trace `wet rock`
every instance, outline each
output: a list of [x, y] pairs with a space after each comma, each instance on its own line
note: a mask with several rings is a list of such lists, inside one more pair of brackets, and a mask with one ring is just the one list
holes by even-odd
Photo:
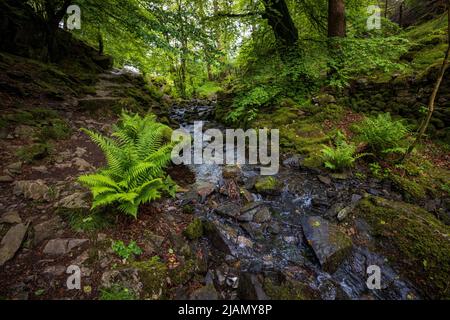
[[279, 223], [275, 222], [276, 223], [271, 223], [268, 228], [268, 231], [271, 233], [275, 235], [279, 234], [281, 230]]
[[229, 245], [228, 242], [231, 236], [225, 231], [225, 229], [221, 223], [217, 221], [211, 222], [213, 221], [204, 221], [204, 230], [205, 234], [211, 242], [214, 247], [219, 251], [227, 255], [232, 255], [232, 249]]
[[66, 197], [65, 197], [55, 204], [55, 207], [67, 209], [77, 210], [78, 209], [89, 209], [90, 207], [89, 203], [90, 195], [88, 192], [76, 192]]
[[283, 161], [283, 165], [291, 168], [296, 169], [300, 168], [301, 164], [301, 160], [299, 156], [295, 155]]
[[17, 211], [10, 211], [3, 214], [0, 219], [0, 225], [1, 223], [12, 224], [18, 224], [22, 223], [22, 220], [20, 216]]
[[246, 202], [250, 203], [254, 201], [254, 197], [253, 194], [246, 189], [245, 188], [241, 188], [240, 191], [241, 196], [245, 199]]
[[332, 224], [320, 217], [316, 216], [302, 218], [302, 226], [305, 237], [308, 243], [312, 248], [322, 267], [326, 271], [332, 273], [337, 269], [343, 260], [347, 257], [350, 252], [352, 247], [352, 240], [336, 226]]
[[353, 194], [351, 200], [352, 203], [356, 204], [363, 198], [362, 196], [357, 194]]
[[254, 187], [258, 193], [265, 195], [279, 195], [281, 192], [281, 183], [275, 178], [270, 176], [266, 176], [264, 177], [258, 177], [256, 180]]
[[209, 284], [194, 291], [190, 296], [190, 300], [219, 300], [219, 296], [215, 288], [212, 284]]
[[39, 200], [50, 201], [52, 198], [51, 194], [50, 189], [43, 180], [36, 180], [34, 181], [17, 181], [14, 183], [14, 187], [13, 191], [14, 195], [18, 196], [22, 195], [26, 198], [32, 200], [38, 201]]
[[11, 227], [3, 238], [0, 244], [0, 266], [2, 266], [8, 261], [13, 258], [16, 253], [19, 249], [22, 243], [28, 229], [28, 225], [23, 224], [21, 223]]
[[259, 239], [263, 237], [263, 232], [260, 224], [253, 222], [248, 222], [250, 223], [246, 223], [242, 224], [242, 228], [245, 230], [252, 239]]
[[257, 223], [262, 223], [269, 222], [272, 218], [270, 210], [267, 207], [263, 206], [261, 207], [260, 207], [258, 211], [255, 215], [253, 221]]
[[239, 281], [238, 294], [239, 298], [243, 300], [268, 300], [270, 299], [264, 291], [262, 285], [262, 281], [259, 280], [257, 275], [246, 272], [245, 273], [241, 273]]
[[194, 186], [196, 192], [200, 197], [202, 202], [206, 200], [216, 189], [216, 187], [214, 184], [207, 182], [197, 182]]
[[161, 247], [165, 239], [164, 237], [157, 235], [150, 231], [146, 231], [145, 234], [145, 238], [149, 241], [155, 246], [157, 247]]
[[238, 236], [237, 241], [238, 246], [241, 248], [252, 248], [253, 246], [253, 242], [249, 239], [243, 236]]
[[230, 202], [231, 203], [227, 203], [220, 206], [216, 209], [216, 213], [222, 216], [227, 217], [237, 218], [240, 214], [240, 208], [237, 204]]
[[56, 256], [63, 255], [68, 253], [73, 249], [80, 246], [89, 241], [90, 240], [84, 239], [52, 239], [54, 240], [50, 240], [44, 248], [43, 252], [44, 254]]
[[33, 243], [34, 245], [38, 245], [43, 241], [51, 238], [57, 234], [57, 233], [61, 228], [62, 222], [61, 218], [57, 216], [57, 217], [39, 224], [33, 227], [34, 231]]

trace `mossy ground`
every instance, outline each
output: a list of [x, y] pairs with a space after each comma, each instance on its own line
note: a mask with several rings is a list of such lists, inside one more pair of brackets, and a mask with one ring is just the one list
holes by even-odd
[[365, 219], [369, 224], [377, 241], [377, 247], [398, 267], [400, 272], [404, 274], [420, 288], [427, 297], [435, 299], [450, 299], [450, 293], [450, 258], [450, 227], [445, 225], [430, 213], [419, 207], [400, 202], [396, 202], [374, 197], [363, 199], [357, 208], [358, 216]]

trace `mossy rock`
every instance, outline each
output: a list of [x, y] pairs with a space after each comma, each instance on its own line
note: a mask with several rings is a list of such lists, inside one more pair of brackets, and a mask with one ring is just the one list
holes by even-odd
[[320, 298], [318, 294], [301, 282], [289, 279], [281, 283], [277, 283], [273, 280], [269, 278], [265, 278], [263, 285], [263, 288], [266, 294], [273, 300], [284, 300], [282, 301], [291, 300], [314, 300]]
[[281, 191], [281, 184], [276, 178], [269, 176], [265, 176], [263, 177], [258, 177], [255, 183], [254, 187], [257, 192], [261, 194], [272, 195], [276, 195], [280, 193]]
[[48, 143], [38, 143], [34, 144], [31, 144], [33, 145], [23, 147], [18, 150], [17, 155], [20, 159], [27, 163], [30, 163], [36, 160], [40, 160], [45, 158], [50, 155], [53, 149], [52, 145]]
[[357, 215], [365, 219], [371, 227], [378, 249], [385, 255], [398, 267], [399, 271], [412, 281], [422, 292], [426, 296], [433, 299], [450, 299], [450, 227], [443, 224], [430, 213], [419, 207], [401, 202], [390, 201], [379, 197], [369, 197], [362, 200], [356, 209]]
[[404, 177], [399, 176], [391, 173], [390, 178], [397, 188], [402, 191], [406, 198], [413, 200], [424, 200], [427, 196], [426, 187], [421, 184], [417, 182], [412, 178]]
[[189, 240], [195, 240], [201, 238], [203, 235], [203, 223], [201, 219], [197, 218], [195, 218], [186, 228], [183, 233]]
[[133, 267], [137, 269], [139, 272], [140, 279], [143, 285], [143, 290], [145, 293], [145, 297], [150, 299], [155, 300], [161, 299], [165, 297], [167, 286], [166, 280], [168, 275], [168, 271], [166, 265], [162, 262], [158, 256], [154, 256], [154, 257], [146, 261], [138, 262], [133, 262]]

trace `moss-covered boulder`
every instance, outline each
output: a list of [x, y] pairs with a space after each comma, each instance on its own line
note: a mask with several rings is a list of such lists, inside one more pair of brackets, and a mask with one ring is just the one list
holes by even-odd
[[262, 176], [257, 178], [256, 182], [254, 187], [257, 192], [261, 194], [272, 195], [276, 195], [280, 194], [281, 190], [281, 184], [276, 178], [269, 176]]
[[372, 228], [372, 232], [378, 249], [392, 261], [406, 277], [415, 283], [425, 296], [434, 299], [450, 299], [450, 227], [445, 225], [428, 212], [419, 207], [401, 202], [390, 201], [382, 198], [370, 197], [361, 201], [356, 209], [356, 214], [366, 220]]
[[187, 226], [183, 233], [189, 240], [195, 240], [203, 236], [203, 223], [201, 219], [197, 218], [196, 218]]
[[167, 266], [162, 262], [158, 256], [154, 256], [154, 257], [146, 261], [139, 262], [135, 262], [133, 265], [134, 268], [138, 270], [140, 280], [143, 285], [144, 298], [155, 300], [161, 299], [165, 297], [167, 286], [166, 281], [168, 274]]

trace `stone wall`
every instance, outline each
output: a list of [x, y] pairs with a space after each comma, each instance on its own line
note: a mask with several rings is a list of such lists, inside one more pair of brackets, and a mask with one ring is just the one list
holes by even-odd
[[[342, 103], [351, 107], [356, 111], [360, 112], [376, 114], [382, 112], [388, 112], [394, 115], [399, 115], [409, 120], [410, 124], [419, 125], [424, 116], [435, 82], [439, 65], [435, 65], [428, 70], [427, 74], [419, 78], [393, 78], [389, 81], [380, 83], [368, 81], [367, 79], [360, 79], [353, 82], [350, 89], [340, 99]], [[450, 72], [447, 71], [435, 103], [435, 112], [430, 124], [429, 133], [436, 137], [450, 141]]]

